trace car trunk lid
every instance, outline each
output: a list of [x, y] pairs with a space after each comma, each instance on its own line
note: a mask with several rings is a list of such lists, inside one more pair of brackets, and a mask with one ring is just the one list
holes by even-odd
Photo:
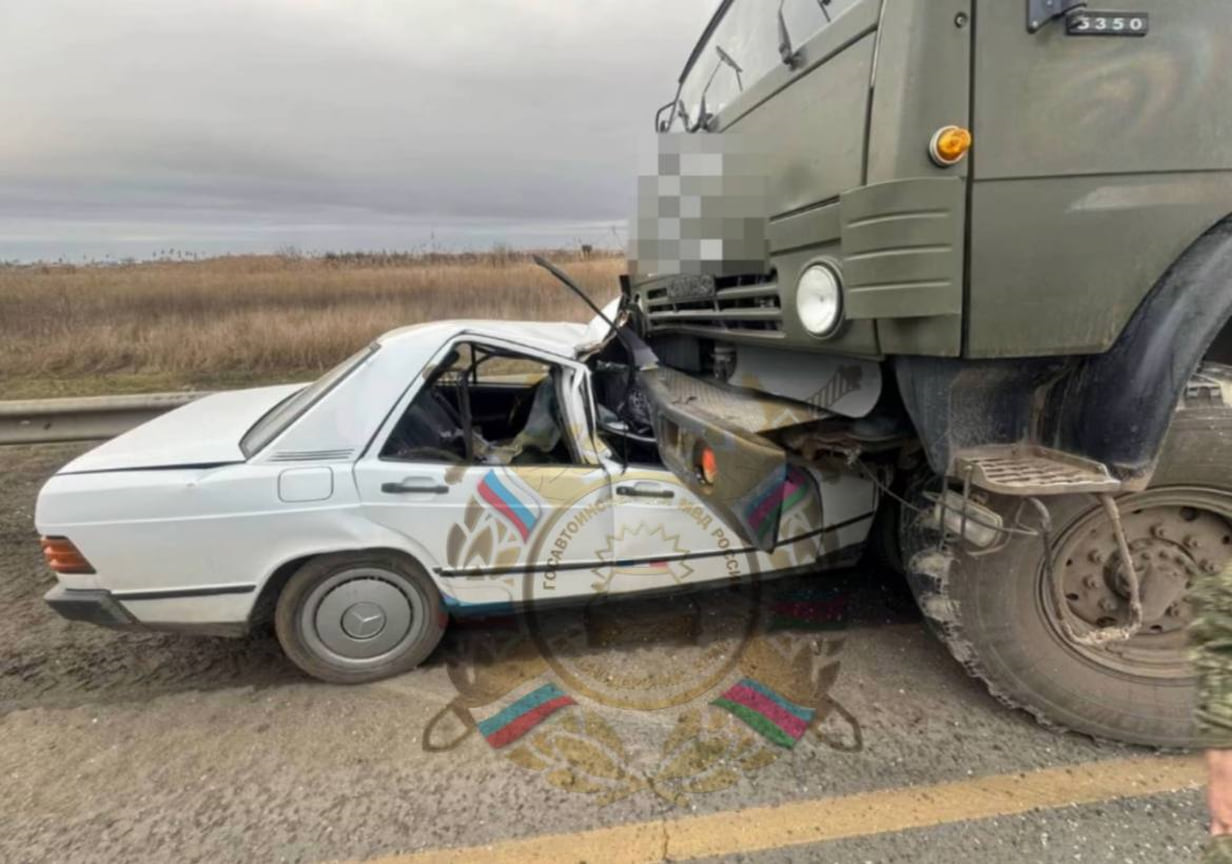
[[241, 438], [261, 417], [304, 385], [296, 384], [219, 393], [201, 399], [162, 415], [104, 443], [67, 464], [57, 473], [68, 474], [108, 471], [219, 465], [246, 461], [239, 445]]

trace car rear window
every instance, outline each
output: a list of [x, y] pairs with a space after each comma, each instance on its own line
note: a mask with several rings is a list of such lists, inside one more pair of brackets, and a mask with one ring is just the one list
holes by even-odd
[[283, 400], [263, 416], [241, 439], [240, 446], [245, 457], [250, 457], [261, 450], [380, 349], [379, 343], [373, 343], [350, 357], [326, 373], [320, 378]]

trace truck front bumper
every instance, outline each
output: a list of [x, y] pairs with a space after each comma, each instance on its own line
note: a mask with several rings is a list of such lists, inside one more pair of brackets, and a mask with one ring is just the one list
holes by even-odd
[[140, 626], [139, 622], [115, 599], [109, 591], [97, 589], [82, 590], [65, 588], [61, 585], [57, 585], [44, 595], [44, 600], [53, 610], [66, 619], [76, 621], [82, 621], [101, 626], [118, 629], [132, 629]]
[[[663, 463], [689, 488], [739, 527], [743, 541], [768, 553], [777, 547], [781, 501], [788, 485], [786, 452], [763, 434], [783, 428], [822, 421], [832, 416], [822, 409], [767, 394], [725, 386], [662, 366], [639, 372], [639, 381], [655, 409], [655, 433]], [[709, 485], [701, 481], [699, 454], [709, 448], [717, 466], [716, 476]]]

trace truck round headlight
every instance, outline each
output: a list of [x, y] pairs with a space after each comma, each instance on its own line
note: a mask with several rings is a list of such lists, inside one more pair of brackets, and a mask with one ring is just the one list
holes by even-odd
[[822, 264], [813, 264], [804, 271], [798, 282], [796, 298], [797, 314], [804, 328], [812, 335], [822, 337], [831, 335], [840, 323], [842, 310], [841, 289], [837, 274], [829, 267]]

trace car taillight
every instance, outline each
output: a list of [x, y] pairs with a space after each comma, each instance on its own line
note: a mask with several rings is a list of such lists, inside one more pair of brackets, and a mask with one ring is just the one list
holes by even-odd
[[57, 573], [76, 574], [92, 574], [96, 572], [91, 564], [70, 540], [65, 537], [42, 537], [41, 544], [43, 553], [49, 567]]

